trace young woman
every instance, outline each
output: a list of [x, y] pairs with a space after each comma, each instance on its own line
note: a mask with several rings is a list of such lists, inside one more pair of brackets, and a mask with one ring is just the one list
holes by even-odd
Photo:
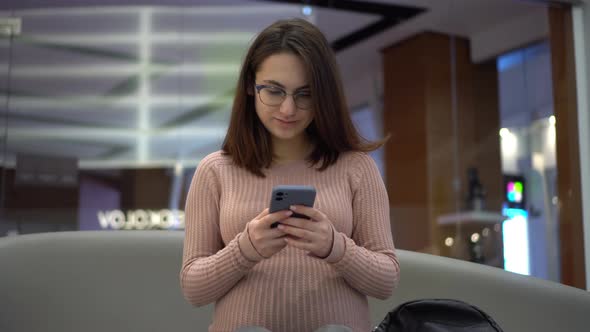
[[[186, 230], [182, 270], [180, 274], [181, 286], [188, 301], [198, 307], [215, 301], [215, 312], [209, 332], [232, 331], [247, 326], [258, 326], [274, 331], [312, 331], [326, 325], [343, 325], [354, 331], [370, 331], [367, 296], [385, 299], [391, 295], [399, 279], [399, 269], [390, 228], [388, 196], [375, 163], [365, 152], [378, 148], [383, 142], [371, 143], [360, 138], [351, 121], [345, 102], [335, 58], [326, 39], [316, 27], [300, 18], [275, 22], [260, 33], [248, 51], [240, 74], [229, 127], [222, 150], [211, 154], [201, 161], [191, 183], [185, 209]], [[277, 185], [311, 185], [317, 189], [315, 207], [292, 206], [291, 210], [269, 213], [268, 209], [272, 188]], [[293, 212], [309, 216], [311, 220], [291, 217]], [[280, 221], [279, 228], [270, 226]]]

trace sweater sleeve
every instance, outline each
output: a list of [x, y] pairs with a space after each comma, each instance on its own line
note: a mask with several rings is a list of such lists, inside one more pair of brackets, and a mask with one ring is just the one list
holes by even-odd
[[326, 259], [353, 288], [366, 295], [381, 299], [385, 299], [391, 296], [399, 281], [400, 269], [393, 242], [390, 221], [389, 202], [385, 186], [375, 163], [372, 158], [365, 154], [360, 154], [360, 160], [355, 161], [356, 168], [352, 175], [353, 197], [353, 224], [352, 239], [342, 233], [334, 232], [334, 243], [332, 252]]
[[217, 300], [227, 293], [262, 257], [257, 255], [248, 236], [247, 229], [239, 234], [225, 246], [221, 237], [219, 223], [220, 186], [215, 173], [215, 161], [210, 158], [205, 158], [200, 164], [192, 180], [186, 201], [185, 214], [185, 233], [182, 268], [180, 274], [180, 282], [183, 293], [188, 302], [196, 306], [206, 305]]

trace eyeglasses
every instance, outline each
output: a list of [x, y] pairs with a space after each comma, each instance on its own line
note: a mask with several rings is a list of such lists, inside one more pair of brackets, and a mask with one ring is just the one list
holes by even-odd
[[268, 106], [278, 106], [282, 104], [288, 95], [290, 95], [293, 97], [295, 105], [298, 109], [306, 110], [310, 110], [313, 105], [313, 101], [311, 96], [309, 92], [296, 92], [292, 94], [288, 94], [286, 91], [281, 88], [275, 86], [269, 85], [255, 85], [260, 101], [264, 104]]

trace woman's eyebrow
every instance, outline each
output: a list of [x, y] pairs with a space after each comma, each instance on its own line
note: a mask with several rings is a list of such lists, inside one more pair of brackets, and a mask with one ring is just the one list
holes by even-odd
[[[275, 85], [282, 88], [282, 89], [286, 89], [286, 87], [284, 85], [277, 81], [273, 80], [263, 80], [263, 82], [264, 82]], [[297, 91], [305, 89], [309, 89], [309, 85], [306, 85], [299, 87], [294, 90], [295, 91]]]

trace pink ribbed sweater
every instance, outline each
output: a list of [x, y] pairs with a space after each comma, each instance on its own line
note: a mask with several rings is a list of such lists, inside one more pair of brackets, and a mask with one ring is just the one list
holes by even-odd
[[[266, 178], [256, 177], [244, 169], [235, 166], [229, 157], [217, 151], [202, 160], [193, 178], [187, 199], [185, 213], [185, 234], [183, 262], [180, 278], [182, 290], [187, 300], [198, 307], [215, 301], [215, 312], [209, 332], [233, 331], [242, 326], [262, 326], [274, 332], [308, 332], [328, 324], [345, 325], [359, 332], [370, 331], [367, 295], [383, 299], [390, 296], [399, 279], [399, 269], [391, 234], [387, 193], [375, 163], [367, 154], [354, 152], [342, 154], [336, 164], [321, 172], [304, 161], [295, 161], [265, 170]], [[287, 247], [266, 260], [257, 254], [248, 237], [247, 223], [269, 206], [272, 187], [280, 184], [314, 185], [317, 191], [315, 207], [327, 215], [335, 229], [334, 244], [329, 257], [321, 259], [293, 247]]]

